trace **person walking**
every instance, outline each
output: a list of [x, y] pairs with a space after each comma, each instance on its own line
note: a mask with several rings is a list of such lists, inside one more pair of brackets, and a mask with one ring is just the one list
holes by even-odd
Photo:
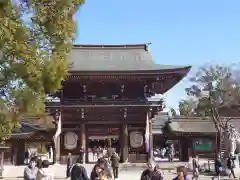
[[36, 167], [36, 163], [37, 159], [34, 157], [32, 158], [31, 158], [28, 166], [26, 168], [25, 166], [24, 173], [24, 180], [36, 180], [37, 172], [38, 172], [38, 168]]
[[119, 170], [118, 172], [119, 166], [119, 164], [120, 158], [116, 152], [114, 150], [113, 154], [112, 154], [110, 159], [112, 168], [113, 169], [113, 173], [114, 179], [117, 179], [118, 178], [118, 174]]
[[233, 154], [230, 154], [230, 155], [227, 161], [227, 167], [230, 171], [229, 178], [231, 178], [232, 174], [234, 178], [236, 178], [234, 170], [235, 166], [234, 160], [236, 159], [234, 158]]
[[87, 172], [85, 168], [81, 165], [81, 161], [80, 158], [78, 158], [75, 165], [72, 168], [70, 174], [71, 180], [90, 180], [87, 174]]
[[70, 177], [70, 173], [72, 165], [73, 165], [72, 162], [72, 157], [71, 153], [68, 153], [67, 162], [66, 174], [66, 178], [69, 178]]
[[171, 145], [170, 143], [167, 151], [168, 157], [169, 162], [173, 162], [174, 158], [174, 152], [175, 154], [174, 147], [173, 143], [171, 143]]
[[221, 174], [222, 170], [223, 172], [223, 164], [222, 163], [220, 154], [218, 154], [215, 160], [215, 169], [216, 175], [218, 178], [218, 180], [220, 180], [221, 176], [220, 178]]
[[193, 156], [192, 163], [193, 171], [193, 175], [192, 180], [194, 179], [198, 180], [199, 174], [199, 168], [198, 157], [197, 156]]
[[147, 167], [142, 173], [140, 179], [141, 180], [151, 180], [152, 179], [153, 171], [153, 166], [152, 162], [148, 162]]
[[159, 164], [157, 164], [154, 169], [153, 171], [151, 180], [163, 180], [164, 177], [163, 172], [162, 172]]

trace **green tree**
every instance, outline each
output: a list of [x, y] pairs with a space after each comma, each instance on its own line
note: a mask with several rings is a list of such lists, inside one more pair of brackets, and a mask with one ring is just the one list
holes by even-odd
[[213, 116], [214, 112], [214, 120], [216, 127], [219, 132], [221, 126], [223, 126], [223, 122], [220, 119], [221, 110], [224, 108], [229, 108], [229, 109], [233, 106], [240, 104], [240, 90], [239, 71], [238, 66], [208, 65], [210, 66], [204, 66], [200, 67], [195, 75], [190, 78], [192, 86], [186, 89], [187, 95], [196, 99], [198, 103], [195, 109], [194, 108], [195, 113], [199, 116]]
[[[225, 129], [227, 122], [224, 122], [223, 118], [220, 118], [220, 115], [226, 116], [226, 108], [231, 112], [233, 112], [233, 109], [238, 109], [239, 105], [240, 99], [240, 90], [239, 73], [239, 69], [236, 69], [237, 66], [235, 64], [234, 68], [230, 66], [211, 65], [207, 66], [204, 66], [199, 69], [195, 76], [190, 79], [193, 84], [192, 86], [186, 89], [187, 95], [192, 96], [198, 100], [198, 104], [195, 110], [196, 114], [204, 116], [210, 116], [214, 122], [217, 132], [217, 143], [216, 154], [220, 153], [221, 139], [221, 133], [222, 129]], [[220, 112], [225, 109], [224, 113]]]
[[27, 114], [32, 114], [43, 113], [45, 108], [44, 103], [47, 94], [56, 92], [61, 87], [61, 83], [66, 77], [68, 69], [68, 55], [71, 49], [73, 41], [76, 35], [76, 28], [73, 16], [84, 2], [84, 0], [32, 0], [23, 0], [19, 1], [5, 0], [0, 0], [0, 88], [0, 138], [5, 139], [11, 134], [12, 128], [18, 126], [18, 122]]
[[172, 116], [177, 116], [176, 110], [174, 108], [170, 108], [170, 109]]
[[195, 111], [197, 104], [197, 102], [190, 98], [191, 99], [185, 100], [181, 100], [179, 103], [179, 111], [181, 116], [196, 116], [196, 111]]

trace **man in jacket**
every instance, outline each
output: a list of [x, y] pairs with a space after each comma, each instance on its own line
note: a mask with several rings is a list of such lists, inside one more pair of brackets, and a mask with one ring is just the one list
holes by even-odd
[[112, 154], [110, 159], [113, 171], [113, 173], [114, 179], [118, 178], [118, 171], [120, 158], [116, 152], [112, 152], [114, 153]]

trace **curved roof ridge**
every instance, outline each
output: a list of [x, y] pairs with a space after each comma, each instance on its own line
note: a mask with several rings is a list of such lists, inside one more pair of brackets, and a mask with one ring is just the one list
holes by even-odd
[[99, 49], [106, 48], [106, 49], [110, 48], [111, 49], [133, 49], [131, 48], [138, 49], [145, 49], [147, 52], [148, 48], [147, 49], [148, 45], [149, 44], [117, 44], [119, 45], [113, 44], [75, 44], [74, 43], [73, 48], [80, 49], [92, 49], [90, 48]]

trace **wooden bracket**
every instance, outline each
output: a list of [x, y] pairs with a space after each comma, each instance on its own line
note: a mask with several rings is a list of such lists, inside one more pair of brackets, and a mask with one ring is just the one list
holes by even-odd
[[85, 115], [84, 108], [81, 108], [81, 117], [83, 120]]
[[83, 85], [82, 84], [84, 94], [86, 91], [87, 93], [87, 85]]
[[151, 120], [152, 116], [152, 110], [153, 110], [151, 106], [148, 111], [148, 116]]
[[126, 108], [124, 108], [124, 116], [123, 114], [124, 118], [125, 120], [127, 117], [127, 113], [128, 109]]
[[125, 85], [121, 85], [121, 91], [123, 94], [125, 86]]

